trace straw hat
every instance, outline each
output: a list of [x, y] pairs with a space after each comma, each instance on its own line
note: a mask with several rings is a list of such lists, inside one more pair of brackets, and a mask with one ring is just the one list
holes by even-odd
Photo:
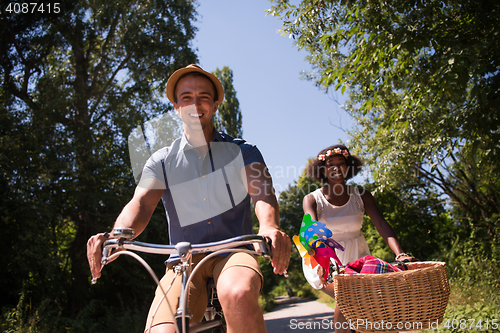
[[184, 75], [188, 73], [195, 72], [201, 73], [211, 80], [215, 87], [217, 91], [217, 98], [216, 102], [220, 105], [224, 98], [224, 90], [222, 85], [218, 78], [212, 74], [203, 70], [201, 67], [195, 64], [191, 64], [183, 68], [179, 69], [172, 74], [168, 80], [167, 83], [166, 91], [168, 99], [173, 103], [175, 94], [174, 95], [174, 90], [177, 83], [180, 78]]

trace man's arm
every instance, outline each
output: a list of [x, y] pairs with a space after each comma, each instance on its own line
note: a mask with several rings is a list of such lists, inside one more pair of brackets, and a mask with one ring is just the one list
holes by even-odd
[[[141, 180], [134, 193], [134, 195], [130, 202], [125, 206], [115, 222], [114, 228], [131, 228], [135, 230], [137, 236], [144, 231], [163, 194], [164, 190], [164, 184], [154, 178], [150, 178], [145, 180]], [[154, 186], [157, 182], [159, 186]]]
[[[116, 220], [113, 228], [131, 228], [135, 230], [136, 235], [142, 233], [149, 221], [163, 193], [163, 189], [157, 189], [151, 184], [158, 181], [151, 178], [146, 180], [149, 184], [141, 182], [136, 188], [134, 195], [130, 202], [126, 205]], [[102, 253], [101, 247], [105, 240], [109, 238], [109, 234], [100, 233], [91, 237], [87, 243], [87, 256], [92, 276], [95, 280], [100, 277]]]
[[274, 268], [274, 273], [279, 274], [283, 274], [288, 267], [291, 248], [291, 243], [289, 237], [284, 233], [279, 230], [279, 213], [278, 204], [272, 184], [272, 179], [265, 165], [261, 163], [251, 163], [245, 167], [247, 183], [247, 190], [253, 201], [256, 215], [259, 221], [259, 235], [266, 236], [272, 240], [272, 251], [273, 255], [272, 264]]

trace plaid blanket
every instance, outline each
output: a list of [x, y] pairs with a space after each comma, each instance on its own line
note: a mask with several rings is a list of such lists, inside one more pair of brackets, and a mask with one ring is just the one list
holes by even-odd
[[355, 261], [350, 262], [346, 265], [344, 274], [352, 275], [359, 274], [379, 274], [393, 272], [398, 272], [402, 271], [401, 269], [373, 256], [367, 255]]

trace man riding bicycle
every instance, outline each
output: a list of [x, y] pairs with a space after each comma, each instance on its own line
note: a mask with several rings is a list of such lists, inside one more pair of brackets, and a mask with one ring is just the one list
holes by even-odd
[[[116, 220], [114, 228], [133, 228], [137, 236], [145, 229], [159, 200], [163, 201], [167, 217], [171, 244], [186, 241], [194, 244], [212, 242], [252, 233], [251, 204], [252, 199], [259, 222], [259, 235], [270, 237], [272, 242], [273, 264], [275, 274], [283, 274], [288, 267], [291, 245], [288, 236], [279, 230], [279, 211], [270, 176], [259, 149], [253, 145], [215, 130], [212, 117], [225, 96], [223, 88], [218, 78], [196, 65], [190, 65], [173, 72], [167, 83], [167, 96], [183, 121], [184, 135], [173, 142], [171, 146], [160, 149], [151, 156], [144, 167], [141, 178], [133, 196]], [[212, 258], [193, 279], [190, 289], [188, 303], [194, 322], [202, 320], [206, 304], [206, 279], [214, 278], [229, 332], [241, 332], [243, 326], [245, 332], [266, 332], [265, 324], [258, 300], [263, 281], [257, 258], [247, 253], [238, 252]], [[158, 289], [146, 323], [146, 330], [152, 325], [151, 333], [175, 332], [171, 312], [175, 313], [180, 291], [180, 280], [176, 279], [167, 295], [172, 311], [168, 309], [162, 293]], [[100, 277], [101, 261], [101, 244], [110, 236], [101, 233], [90, 237], [87, 246], [87, 254], [93, 279]], [[167, 271], [160, 283], [166, 288], [170, 285], [176, 274], [174, 268], [180, 259], [172, 255], [167, 262]], [[193, 256], [193, 265], [197, 264], [205, 255]]]

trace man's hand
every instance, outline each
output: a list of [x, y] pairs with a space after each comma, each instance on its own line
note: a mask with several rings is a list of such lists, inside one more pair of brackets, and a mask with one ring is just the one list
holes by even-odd
[[284, 233], [276, 229], [272, 228], [267, 230], [260, 230], [259, 235], [271, 238], [272, 244], [272, 262], [273, 270], [275, 274], [284, 274], [288, 267], [291, 250], [291, 242], [288, 236]]
[[107, 233], [100, 233], [93, 236], [88, 240], [87, 245], [87, 257], [89, 264], [93, 280], [98, 279], [101, 275], [101, 271], [102, 267], [101, 263], [102, 255], [102, 244], [111, 236]]

